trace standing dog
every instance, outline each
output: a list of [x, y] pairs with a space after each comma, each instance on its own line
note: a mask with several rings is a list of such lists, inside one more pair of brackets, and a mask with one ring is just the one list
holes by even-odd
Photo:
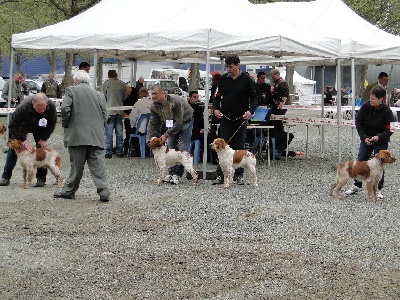
[[162, 142], [160, 138], [152, 137], [149, 143], [149, 146], [153, 153], [155, 162], [159, 170], [159, 175], [158, 179], [154, 183], [157, 185], [159, 185], [164, 177], [167, 170], [167, 168], [180, 164], [184, 167], [185, 171], [190, 173], [192, 177], [192, 183], [194, 186], [197, 182], [198, 176], [196, 172], [193, 167], [193, 158], [191, 154], [187, 152], [183, 151], [175, 151], [177, 150], [167, 148]]
[[396, 159], [390, 155], [392, 154], [387, 150], [380, 150], [378, 154], [375, 155], [375, 157], [367, 161], [355, 162], [357, 161], [349, 161], [343, 162], [338, 165], [336, 178], [334, 182], [331, 186], [329, 194], [331, 196], [333, 195], [333, 191], [336, 187], [336, 192], [339, 199], [342, 200], [343, 196], [341, 192], [342, 187], [346, 184], [350, 177], [356, 179], [364, 181], [366, 185], [367, 198], [371, 201], [378, 201], [377, 193], [378, 191], [378, 183], [382, 175], [384, 164], [389, 163], [393, 163]]
[[24, 184], [21, 186], [24, 188], [29, 188], [31, 184], [34, 174], [34, 169], [40, 167], [47, 167], [55, 177], [57, 181], [58, 187], [63, 187], [63, 179], [60, 171], [61, 165], [61, 159], [57, 152], [53, 150], [49, 149], [34, 148], [32, 153], [26, 150], [24, 146], [22, 141], [15, 139], [7, 143], [8, 147], [15, 150], [21, 165], [23, 169], [23, 174]]
[[234, 170], [238, 168], [243, 167], [246, 174], [250, 177], [251, 181], [254, 186], [258, 186], [257, 180], [256, 169], [256, 159], [254, 155], [250, 152], [246, 150], [234, 150], [221, 138], [216, 138], [210, 145], [211, 148], [215, 150], [218, 156], [220, 166], [223, 172], [224, 176], [224, 187], [227, 188], [233, 180]]

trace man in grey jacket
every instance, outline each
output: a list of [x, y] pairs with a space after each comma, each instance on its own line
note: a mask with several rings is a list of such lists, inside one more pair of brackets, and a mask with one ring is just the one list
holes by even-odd
[[75, 199], [75, 193], [78, 189], [83, 174], [85, 161], [86, 161], [100, 197], [100, 201], [105, 202], [109, 201], [110, 192], [108, 186], [108, 182], [105, 170], [105, 139], [104, 130], [106, 122], [106, 104], [104, 96], [99, 92], [92, 89], [89, 85], [90, 78], [87, 72], [83, 70], [79, 70], [73, 76], [74, 82], [74, 86], [68, 87], [62, 103], [61, 109], [62, 125], [64, 128], [64, 144], [68, 149], [70, 156], [71, 168], [69, 177], [62, 190], [54, 194], [54, 198], [60, 198]]
[[0, 107], [8, 107], [9, 89], [9, 87], [10, 81], [12, 85], [11, 90], [11, 107], [15, 107], [19, 105], [24, 99], [25, 96], [29, 95], [29, 89], [25, 82], [24, 76], [23, 72], [19, 71], [17, 71], [14, 76], [13, 79], [8, 80], [5, 84], [3, 88], [1, 97], [2, 97], [4, 102], [1, 102]]
[[[123, 128], [123, 110], [108, 110], [108, 116], [106, 128], [106, 153], [105, 158], [112, 158], [113, 142], [113, 132], [115, 128], [116, 140], [116, 147], [117, 157], [121, 158], [124, 157], [124, 153]], [[117, 78], [117, 74], [115, 70], [108, 70], [108, 80], [104, 82], [103, 87], [103, 92], [105, 96], [107, 108], [118, 106], [123, 106], [123, 102], [126, 98], [126, 84], [122, 81]]]
[[[191, 141], [193, 122], [193, 109], [188, 102], [183, 100], [180, 96], [166, 94], [164, 88], [159, 84], [155, 84], [152, 89], [152, 97], [153, 103], [150, 109], [150, 117], [146, 139], [148, 143], [153, 136], [158, 136], [160, 131], [162, 132], [161, 138], [163, 143], [166, 142], [169, 148], [189, 152]], [[178, 165], [170, 168], [168, 173], [163, 181], [178, 185], [180, 177], [183, 175], [184, 169], [183, 165]]]

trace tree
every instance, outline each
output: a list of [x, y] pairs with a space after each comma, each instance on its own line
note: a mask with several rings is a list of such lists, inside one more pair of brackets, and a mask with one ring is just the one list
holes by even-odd
[[[17, 0], [4, 0], [0, 2], [0, 21], [2, 24], [2, 29], [0, 33], [0, 53], [6, 55], [10, 53], [11, 34], [24, 32], [39, 28], [65, 20], [75, 16], [91, 7], [101, 0]], [[56, 51], [41, 51], [39, 54], [48, 53], [51, 64], [51, 69], [55, 71]], [[22, 52], [24, 59], [28, 58], [32, 55], [38, 55], [37, 51], [28, 50], [18, 51], [17, 58]], [[66, 59], [72, 59], [73, 55], [65, 55]], [[66, 76], [67, 81], [71, 82], [70, 76]], [[73, 61], [66, 63], [66, 65], [71, 65]], [[19, 57], [16, 61], [23, 61]], [[34, 6], [34, 13], [30, 13], [32, 10]], [[68, 73], [67, 67], [65, 72]]]

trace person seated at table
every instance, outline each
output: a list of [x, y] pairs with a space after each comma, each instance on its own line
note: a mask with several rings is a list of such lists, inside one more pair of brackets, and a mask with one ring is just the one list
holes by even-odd
[[[146, 87], [140, 87], [138, 94], [139, 100], [135, 103], [129, 117], [131, 129], [128, 136], [128, 146], [129, 144], [129, 135], [135, 133], [137, 127], [139, 135], [144, 135], [146, 131], [147, 126], [147, 122], [143, 120], [141, 124], [137, 124], [142, 114], [150, 114], [150, 108], [153, 103], [152, 99], [149, 97], [149, 93]], [[139, 141], [136, 137], [132, 139], [131, 144], [132, 149], [131, 154], [133, 156], [140, 156], [140, 152]]]
[[328, 86], [326, 89], [326, 91], [324, 99], [324, 105], [326, 106], [330, 106], [334, 104], [333, 95], [332, 96], [333, 88], [332, 86]]
[[[192, 91], [189, 93], [189, 97], [188, 101], [190, 105], [194, 110], [193, 115], [193, 124], [191, 141], [200, 140], [201, 145], [200, 156], [200, 161], [202, 161], [202, 156], [204, 149], [204, 106], [199, 103], [199, 96], [197, 91]], [[217, 155], [215, 151], [210, 148], [209, 145], [217, 136], [208, 129], [207, 142], [207, 158], [208, 162], [216, 162], [213, 160], [217, 159]], [[193, 153], [193, 148], [192, 151]]]
[[[282, 120], [271, 120], [268, 125], [275, 127], [269, 130], [270, 138], [275, 138], [276, 158], [278, 161], [282, 155], [284, 158], [286, 155], [286, 147], [290, 144], [294, 137], [293, 133], [289, 133], [289, 141], [288, 138], [288, 134], [284, 130], [284, 125]], [[284, 102], [274, 99], [274, 103], [271, 108], [271, 114], [276, 115], [285, 115], [287, 109], [283, 109]], [[289, 151], [287, 156], [294, 156], [296, 155], [294, 151]]]

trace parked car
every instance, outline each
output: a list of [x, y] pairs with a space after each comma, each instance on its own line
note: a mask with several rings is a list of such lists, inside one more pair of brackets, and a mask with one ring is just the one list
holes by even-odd
[[182, 91], [174, 80], [162, 79], [145, 79], [145, 81], [144, 85], [151, 94], [151, 92], [152, 87], [156, 84], [161, 84], [161, 85], [165, 90], [167, 94], [173, 94], [182, 95]]
[[4, 80], [1, 76], [0, 78], [0, 96], [1, 98], [2, 91], [6, 82], [6, 80]]
[[36, 80], [29, 79], [25, 79], [25, 82], [29, 89], [29, 94], [35, 94], [41, 91], [42, 86], [42, 82], [40, 82]]

